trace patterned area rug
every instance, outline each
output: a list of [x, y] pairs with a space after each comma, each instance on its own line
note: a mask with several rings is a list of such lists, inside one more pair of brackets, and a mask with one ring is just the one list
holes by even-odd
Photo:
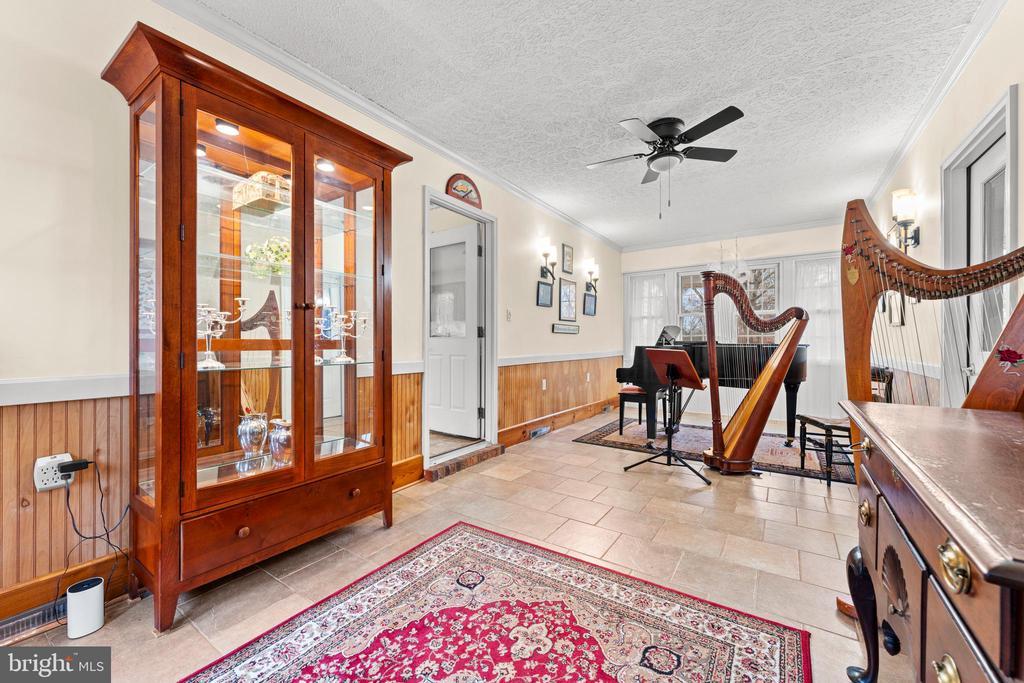
[[[756, 469], [825, 480], [825, 454], [808, 451], [804, 469], [800, 468], [798, 439], [791, 447], [785, 445], [785, 434], [764, 433], [759, 441], [754, 457]], [[635, 451], [649, 454], [667, 447], [667, 440], [663, 432], [656, 437], [654, 450], [647, 448], [646, 424], [639, 424], [633, 419], [626, 419], [623, 435], [619, 436], [617, 420], [576, 439], [577, 442]], [[688, 460], [702, 460], [702, 453], [711, 447], [712, 435], [710, 427], [683, 424], [679, 433], [674, 436], [673, 447]], [[838, 463], [839, 456], [833, 460], [833, 482], [856, 483], [852, 465]]]
[[454, 683], [541, 681], [673, 681], [785, 683], [811, 682], [809, 633], [733, 610], [460, 522], [184, 680], [208, 682], [217, 681], [424, 681]]

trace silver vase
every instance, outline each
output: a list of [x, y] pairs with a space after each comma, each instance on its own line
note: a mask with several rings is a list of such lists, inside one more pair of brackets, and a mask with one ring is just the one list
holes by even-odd
[[276, 469], [291, 466], [293, 457], [292, 450], [292, 425], [289, 420], [281, 419], [276, 419], [271, 421], [273, 428], [269, 435], [269, 444], [273, 468]]
[[265, 458], [261, 456], [267, 440], [268, 432], [267, 417], [265, 413], [254, 413], [241, 416], [237, 430], [239, 444], [244, 454], [244, 459], [236, 464], [236, 468], [239, 474], [244, 476], [262, 469]]

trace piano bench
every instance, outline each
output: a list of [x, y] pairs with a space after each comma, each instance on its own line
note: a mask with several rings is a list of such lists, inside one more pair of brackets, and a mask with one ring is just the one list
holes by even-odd
[[[845, 418], [838, 419], [817, 417], [798, 414], [796, 418], [800, 425], [800, 468], [804, 468], [807, 451], [822, 452], [827, 456], [825, 470], [827, 487], [831, 487], [834, 455], [847, 456], [847, 461], [840, 461], [839, 464], [851, 464], [852, 446], [850, 440], [851, 433], [849, 420]], [[808, 425], [819, 430], [818, 432], [808, 432]]]
[[639, 412], [638, 422], [642, 424], [643, 420], [643, 407], [647, 397], [647, 393], [643, 388], [636, 386], [626, 386], [619, 390], [619, 434], [622, 435], [624, 430], [624, 417], [625, 405], [628, 403], [637, 403]]

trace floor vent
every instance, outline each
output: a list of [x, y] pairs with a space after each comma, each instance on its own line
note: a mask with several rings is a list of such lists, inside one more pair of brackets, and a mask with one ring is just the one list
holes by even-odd
[[66, 615], [66, 598], [62, 597], [56, 603], [48, 602], [46, 604], [14, 616], [0, 622], [0, 644], [14, 641], [24, 634], [46, 625]]
[[551, 431], [551, 426], [542, 426], [530, 431], [530, 439], [534, 439], [544, 435]]

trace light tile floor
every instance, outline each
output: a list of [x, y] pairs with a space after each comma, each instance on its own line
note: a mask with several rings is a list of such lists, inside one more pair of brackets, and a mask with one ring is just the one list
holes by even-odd
[[[846, 681], [845, 666], [864, 662], [854, 623], [835, 612], [835, 597], [846, 596], [844, 556], [856, 542], [855, 487], [834, 483], [830, 491], [821, 481], [769, 473], [759, 477], [722, 477], [710, 472], [710, 488], [687, 471], [647, 464], [623, 474], [622, 467], [640, 458], [638, 453], [575, 443], [573, 439], [610, 421], [606, 413], [511, 448], [503, 455], [435, 483], [420, 482], [395, 494], [395, 526], [384, 530], [378, 515], [181, 597], [175, 628], [157, 638], [152, 631], [151, 599], [111, 605], [105, 628], [75, 644], [112, 646], [115, 681], [170, 681], [207, 664], [461, 519], [741, 610], [810, 631], [815, 681]], [[65, 628], [57, 628], [21, 644], [67, 644]], [[887, 658], [883, 681], [905, 681], [906, 672]]]

